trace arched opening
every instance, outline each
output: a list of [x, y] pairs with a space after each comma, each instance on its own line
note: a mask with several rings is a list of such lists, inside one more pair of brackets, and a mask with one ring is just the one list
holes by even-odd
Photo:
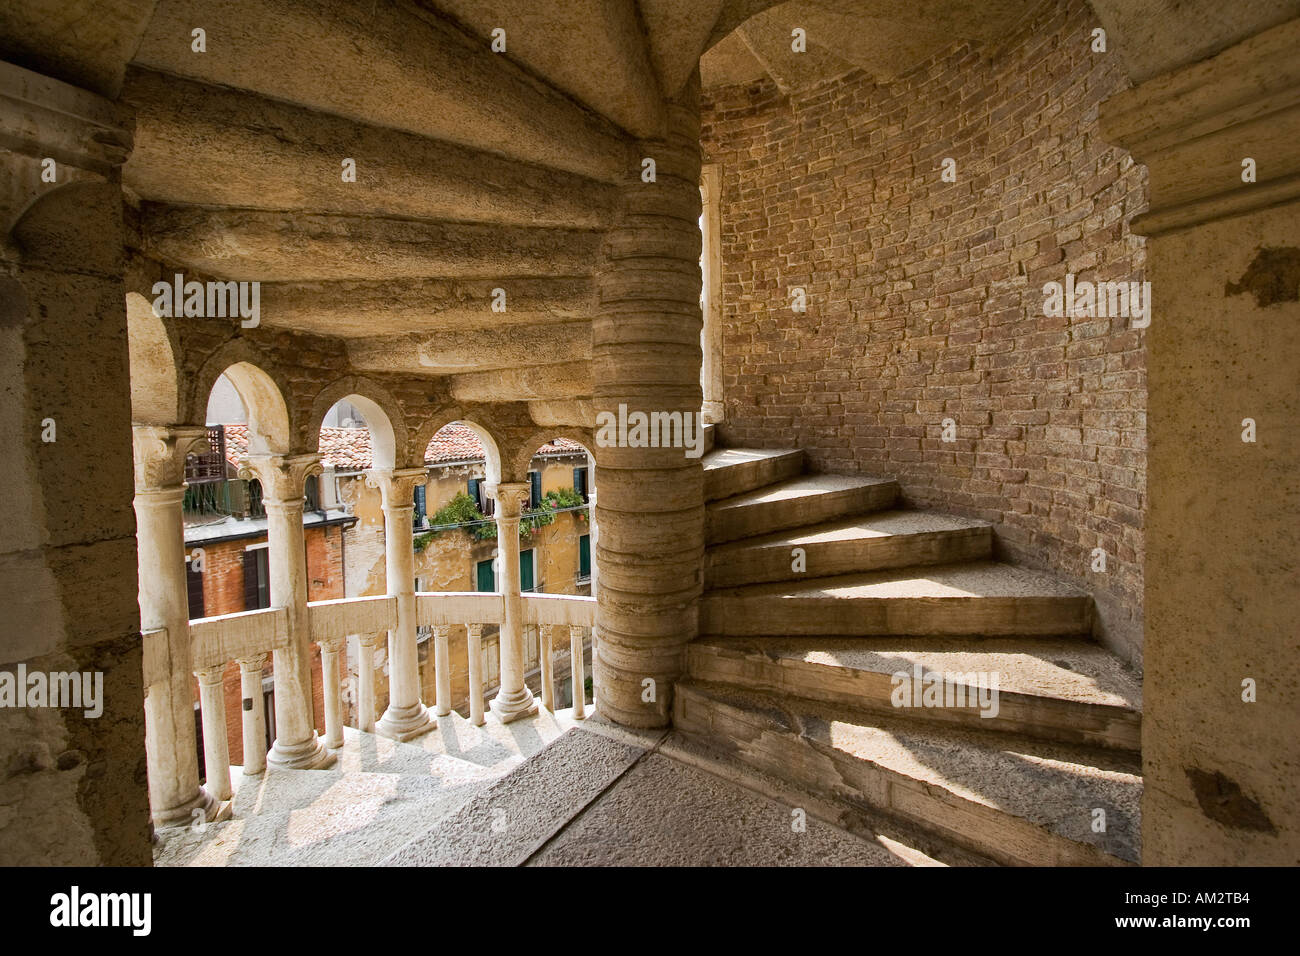
[[132, 420], [135, 424], [168, 425], [178, 422], [179, 395], [175, 357], [164, 323], [144, 297], [136, 292], [126, 295]]

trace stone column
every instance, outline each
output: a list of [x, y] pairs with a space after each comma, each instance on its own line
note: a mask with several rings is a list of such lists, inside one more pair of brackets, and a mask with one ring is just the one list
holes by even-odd
[[489, 494], [497, 501], [496, 515], [498, 546], [502, 571], [500, 584], [504, 602], [504, 620], [500, 629], [500, 676], [498, 693], [491, 703], [491, 709], [504, 723], [537, 713], [537, 703], [525, 682], [525, 656], [519, 546], [519, 528], [522, 508], [530, 496], [530, 485], [524, 481], [488, 485]]
[[345, 645], [345, 638], [335, 637], [318, 642], [322, 653], [322, 674], [326, 732], [325, 747], [332, 749], [340, 749], [344, 743], [342, 727], [342, 702], [340, 670], [340, 657]]
[[262, 774], [266, 766], [266, 755], [265, 740], [266, 732], [262, 688], [262, 674], [266, 659], [264, 655], [238, 659], [241, 673], [242, 724], [244, 775]]
[[367, 473], [367, 485], [381, 490], [385, 529], [387, 593], [396, 598], [396, 625], [389, 633], [389, 705], [376, 726], [377, 733], [400, 741], [409, 739], [431, 730], [437, 725], [420, 698], [420, 689], [414, 571], [413, 531], [414, 488], [428, 479], [424, 467], [392, 470], [372, 470]]
[[450, 625], [439, 625], [434, 627], [435, 707], [435, 716], [448, 716], [451, 712], [451, 683], [449, 649]]
[[206, 771], [206, 789], [217, 802], [231, 799], [230, 764], [223, 690], [224, 666], [201, 669], [195, 672], [199, 685]]
[[197, 808], [209, 822], [216, 818], [218, 802], [200, 787], [193, 706], [192, 666], [182, 504], [184, 492], [184, 462], [187, 452], [207, 450], [206, 428], [190, 426], [134, 426], [134, 437], [139, 594], [141, 630], [161, 632], [148, 640], [166, 642], [147, 656], [163, 663], [156, 669], [146, 669], [145, 736], [151, 810], [156, 827], [189, 825]]
[[[696, 74], [680, 101], [669, 105], [667, 139], [640, 143], [621, 192], [622, 218], [608, 234], [599, 280], [601, 308], [593, 324], [593, 387], [597, 429], [594, 452], [599, 470], [597, 565], [599, 569], [597, 682], [600, 712], [615, 722], [638, 727], [664, 726], [670, 721], [672, 684], [682, 671], [685, 646], [696, 634], [704, 542], [703, 476], [699, 457], [680, 447], [619, 447], [618, 436], [601, 424], [617, 423], [623, 413], [680, 413], [695, 435], [701, 407], [700, 213], [699, 80]], [[641, 181], [641, 159], [655, 159], [655, 182]]]
[[319, 741], [313, 716], [306, 557], [303, 521], [305, 479], [322, 471], [318, 454], [288, 456], [268, 455], [251, 457], [242, 475], [256, 477], [262, 485], [264, 507], [267, 515], [271, 606], [286, 608], [288, 625], [287, 647], [273, 651], [276, 738], [266, 761], [271, 768], [316, 769], [332, 765], [336, 757]]
[[360, 731], [375, 733], [376, 711], [374, 665], [376, 647], [380, 639], [380, 634], [367, 633], [358, 636], [358, 656], [357, 673], [358, 677], [357, 696], [357, 726]]
[[467, 624], [468, 679], [470, 702], [470, 719], [473, 726], [482, 726], [485, 722], [483, 701], [482, 652], [482, 624]]

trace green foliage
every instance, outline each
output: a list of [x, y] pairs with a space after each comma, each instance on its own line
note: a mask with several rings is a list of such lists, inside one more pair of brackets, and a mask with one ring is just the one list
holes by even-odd
[[422, 553], [435, 536], [437, 532], [425, 532], [414, 536], [413, 545], [415, 553]]
[[582, 510], [573, 512], [582, 522], [588, 522], [589, 514], [581, 494], [571, 487], [549, 490], [543, 497], [543, 505], [556, 511], [573, 508], [581, 508]]

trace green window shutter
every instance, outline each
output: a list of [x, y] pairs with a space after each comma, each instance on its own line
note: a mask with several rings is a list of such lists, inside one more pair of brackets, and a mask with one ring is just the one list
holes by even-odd
[[537, 471], [529, 472], [530, 488], [530, 508], [535, 509], [539, 507], [542, 501], [541, 478], [541, 474]]
[[580, 558], [579, 575], [583, 578], [589, 578], [591, 573], [590, 535], [582, 535], [579, 540]]
[[476, 587], [479, 592], [496, 592], [495, 576], [492, 565], [492, 559], [483, 561], [477, 563], [476, 570]]
[[533, 559], [534, 553], [532, 549], [520, 552], [521, 592], [531, 592], [534, 588], [534, 564]]

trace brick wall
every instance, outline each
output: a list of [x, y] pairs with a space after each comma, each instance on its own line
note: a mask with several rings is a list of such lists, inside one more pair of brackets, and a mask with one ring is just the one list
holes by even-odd
[[[880, 86], [860, 73], [787, 98], [769, 83], [712, 91], [705, 101], [703, 139], [706, 161], [720, 164], [726, 443], [740, 445], [805, 448], [816, 470], [897, 476], [909, 504], [995, 520], [1002, 556], [1052, 570], [1091, 589], [1098, 601], [1101, 637], [1126, 656], [1140, 658], [1145, 457], [1145, 357], [1142, 335], [1123, 318], [1043, 317], [1043, 285], [1073, 271], [1081, 280], [1142, 280], [1145, 250], [1126, 222], [1146, 205], [1146, 170], [1101, 140], [1096, 124], [1098, 104], [1128, 83], [1115, 53], [1091, 53], [1092, 14], [1081, 0], [1032, 11], [994, 57], [961, 45]], [[807, 313], [791, 311], [790, 289], [807, 289]], [[1092, 548], [1108, 551], [1105, 574], [1090, 571]], [[940, 180], [945, 157], [956, 160], [956, 183]], [[955, 420], [957, 442], [941, 441], [941, 422]]]

